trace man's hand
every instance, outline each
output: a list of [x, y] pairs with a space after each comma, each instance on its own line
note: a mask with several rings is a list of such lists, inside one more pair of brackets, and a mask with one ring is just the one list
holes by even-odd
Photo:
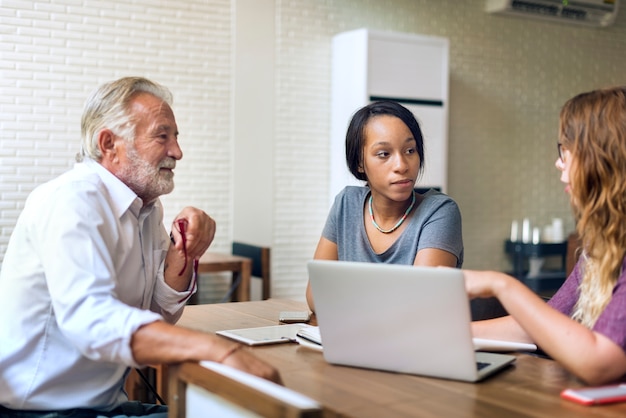
[[203, 211], [192, 207], [186, 207], [177, 215], [173, 222], [172, 229], [172, 235], [175, 242], [174, 247], [183, 255], [185, 250], [183, 247], [182, 231], [178, 228], [178, 220], [186, 220], [185, 240], [187, 257], [191, 260], [200, 258], [209, 247], [213, 240], [216, 230], [216, 224], [214, 220]]
[[211, 334], [176, 326], [160, 321], [155, 321], [139, 328], [132, 336], [130, 343], [134, 358], [139, 364], [159, 364], [178, 363], [184, 361], [197, 361], [208, 360], [218, 362], [282, 385], [282, 380], [278, 370], [249, 351], [243, 346], [221, 337]]
[[215, 221], [203, 211], [192, 207], [186, 207], [174, 219], [171, 231], [172, 243], [166, 256], [165, 267], [165, 281], [173, 288], [179, 291], [187, 290], [193, 271], [193, 261], [200, 258], [208, 248], [213, 241], [216, 229]]
[[246, 350], [246, 349], [242, 347], [229, 354], [220, 362], [222, 363], [246, 372], [266, 379], [278, 384], [283, 384], [280, 374], [274, 367], [263, 361]]

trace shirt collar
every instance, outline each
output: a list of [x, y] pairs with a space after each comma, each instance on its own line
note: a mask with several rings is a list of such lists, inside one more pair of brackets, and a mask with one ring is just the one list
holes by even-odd
[[118, 217], [121, 217], [125, 212], [129, 210], [138, 218], [141, 211], [148, 213], [156, 206], [154, 202], [144, 208], [142, 199], [137, 196], [130, 188], [112, 173], [96, 161], [86, 158], [83, 162], [88, 169], [96, 173], [100, 178], [111, 197], [113, 208]]

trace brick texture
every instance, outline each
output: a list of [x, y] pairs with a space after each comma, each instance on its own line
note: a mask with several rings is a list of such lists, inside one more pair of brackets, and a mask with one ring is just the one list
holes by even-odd
[[[450, 41], [449, 194], [457, 200], [462, 210], [466, 267], [506, 270], [512, 266], [502, 249], [512, 220], [527, 217], [536, 225], [548, 224], [554, 216], [565, 219], [566, 234], [574, 228], [567, 200], [555, 169], [558, 112], [564, 100], [581, 91], [626, 82], [626, 10], [621, 10], [613, 27], [598, 29], [489, 15], [484, 10], [485, 0], [276, 0], [275, 32], [276, 84], [274, 183], [274, 229], [272, 241], [273, 296], [303, 299], [306, 282], [306, 261], [311, 258], [327, 214], [330, 111], [331, 38], [337, 33], [362, 27], [447, 37]], [[35, 186], [71, 168], [79, 139], [79, 121], [84, 99], [97, 84], [125, 75], [141, 74], [167, 85], [173, 92], [185, 158], [177, 170], [175, 192], [163, 198], [167, 222], [186, 204], [202, 207], [217, 220], [219, 227], [213, 249], [227, 252], [232, 238], [231, 123], [246, 123], [232, 120], [230, 88], [232, 84], [231, 35], [233, 1], [225, 0], [150, 1], [142, 0], [119, 1], [55, 0], [46, 1], [0, 0], [0, 263], [24, 199]], [[225, 290], [227, 277], [204, 278], [202, 300], [218, 300]]]

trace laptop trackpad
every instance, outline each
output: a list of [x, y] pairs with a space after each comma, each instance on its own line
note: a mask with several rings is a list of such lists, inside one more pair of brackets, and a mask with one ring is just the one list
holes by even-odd
[[512, 355], [500, 354], [484, 352], [477, 352], [476, 356], [478, 379], [481, 379], [491, 374], [496, 371], [505, 367], [509, 365], [515, 361], [516, 357]]

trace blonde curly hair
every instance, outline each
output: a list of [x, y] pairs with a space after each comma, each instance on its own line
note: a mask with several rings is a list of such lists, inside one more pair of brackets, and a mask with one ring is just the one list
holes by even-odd
[[572, 98], [562, 108], [560, 118], [560, 141], [571, 154], [570, 170], [571, 202], [576, 222], [576, 228], [582, 242], [581, 264], [583, 277], [579, 289], [579, 297], [571, 317], [591, 329], [611, 299], [613, 290], [620, 274], [626, 251], [626, 86], [621, 86], [583, 93]]

